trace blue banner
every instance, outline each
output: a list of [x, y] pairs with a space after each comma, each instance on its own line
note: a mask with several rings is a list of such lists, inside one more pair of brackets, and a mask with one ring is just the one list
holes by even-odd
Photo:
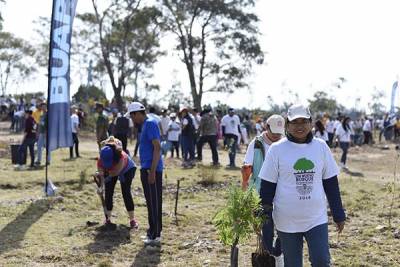
[[395, 103], [397, 96], [397, 92], [399, 88], [398, 87], [398, 81], [395, 81], [392, 87], [391, 103], [390, 112], [391, 114], [395, 113]]
[[70, 53], [73, 21], [75, 14], [77, 0], [53, 0], [53, 6], [51, 24], [51, 37], [50, 44], [48, 94], [48, 123], [47, 140], [48, 152], [63, 147], [69, 147], [73, 145], [70, 112]]

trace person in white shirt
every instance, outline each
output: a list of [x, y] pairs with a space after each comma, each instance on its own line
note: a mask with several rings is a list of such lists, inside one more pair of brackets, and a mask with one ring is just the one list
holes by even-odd
[[240, 124], [240, 120], [238, 116], [235, 112], [233, 108], [229, 108], [228, 113], [228, 114], [223, 117], [221, 121], [222, 132], [229, 150], [229, 163], [227, 167], [231, 168], [235, 168], [236, 167], [235, 163], [236, 151], [237, 147], [238, 135], [241, 134]]
[[170, 118], [167, 113], [167, 110], [163, 110], [160, 122], [161, 129], [161, 135], [162, 140], [167, 140], [168, 130], [169, 125], [170, 121]]
[[364, 143], [365, 144], [370, 144], [372, 136], [372, 126], [370, 121], [368, 117], [365, 117], [365, 121], [363, 125]]
[[329, 145], [329, 138], [328, 133], [320, 119], [315, 122], [315, 129], [314, 136], [323, 140]]
[[275, 224], [279, 236], [284, 257], [285, 266], [303, 266], [303, 239], [305, 238], [308, 246], [309, 258], [312, 266], [330, 266], [330, 257], [328, 237], [328, 221], [326, 199], [328, 201], [335, 224], [339, 233], [344, 229], [346, 216], [342, 204], [337, 176], [339, 171], [333, 156], [326, 142], [318, 138], [314, 138], [312, 134], [312, 123], [311, 114], [308, 108], [301, 105], [294, 105], [289, 108], [286, 123], [286, 137], [271, 145], [267, 153], [259, 175], [262, 180], [260, 193], [264, 210]]
[[[339, 126], [341, 124], [342, 120], [343, 119], [341, 115], [340, 114], [334, 122], [334, 135], [335, 137], [336, 130]], [[333, 138], [332, 146], [335, 148], [338, 146], [338, 142], [337, 142], [336, 138]]]
[[181, 131], [180, 122], [179, 124], [176, 120], [176, 113], [171, 113], [170, 116], [170, 120], [167, 131], [167, 140], [172, 143], [171, 150], [171, 156], [173, 159], [174, 155], [174, 148], [176, 151], [176, 155], [178, 159], [179, 157], [179, 138]]
[[72, 108], [71, 122], [72, 136], [73, 142], [73, 146], [70, 147], [70, 157], [72, 160], [73, 156], [73, 147], [75, 144], [75, 153], [77, 158], [79, 158], [80, 157], [79, 152], [79, 141], [78, 137], [79, 127], [79, 118], [77, 114], [77, 110], [78, 111], [76, 108]]
[[[279, 115], [271, 115], [266, 122], [266, 130], [252, 140], [248, 146], [244, 160], [244, 163], [241, 169], [242, 177], [242, 187], [245, 191], [248, 187], [257, 189], [258, 194], [260, 191], [261, 180], [259, 177], [259, 173], [264, 161], [265, 156], [271, 144], [280, 140], [285, 135], [285, 122], [283, 117]], [[268, 231], [268, 227], [272, 226], [266, 223], [267, 230], [262, 232], [262, 240], [265, 249], [271, 254], [278, 257], [282, 254], [279, 246], [273, 247], [274, 231]], [[279, 241], [275, 241], [276, 245]]]
[[341, 125], [340, 124], [336, 130], [336, 135], [338, 139], [340, 147], [343, 150], [340, 162], [340, 166], [345, 169], [347, 169], [346, 164], [348, 150], [350, 146], [351, 142], [351, 138], [352, 130], [349, 123], [351, 118], [347, 117], [343, 120], [343, 121]]
[[332, 147], [334, 135], [334, 125], [335, 123], [331, 118], [330, 116], [329, 120], [326, 125], [326, 129], [328, 136], [328, 143], [330, 147]]

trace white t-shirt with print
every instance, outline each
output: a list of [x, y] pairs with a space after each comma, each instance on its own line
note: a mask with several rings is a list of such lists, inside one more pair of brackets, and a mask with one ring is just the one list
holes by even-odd
[[325, 141], [329, 141], [328, 133], [326, 129], [322, 135], [320, 132], [321, 131], [315, 131], [314, 137], [319, 138]]
[[[253, 165], [254, 155], [254, 151], [255, 139], [253, 139], [248, 146], [245, 156], [244, 160], [244, 164], [247, 165]], [[267, 152], [270, 146], [265, 142], [263, 140], [262, 144], [263, 143], [265, 153]]]
[[276, 227], [279, 231], [288, 233], [305, 232], [321, 224], [328, 222], [326, 202], [326, 198], [322, 182], [323, 179], [328, 179], [335, 176], [339, 173], [337, 165], [329, 148], [323, 140], [315, 138], [308, 144], [299, 144], [289, 141], [286, 137], [270, 146], [259, 175], [260, 178], [277, 184], [275, 196], [273, 201], [274, 209], [272, 214]]
[[181, 128], [179, 124], [175, 121], [170, 120], [172, 121], [169, 122], [168, 129], [171, 129], [171, 131], [168, 131], [168, 135], [167, 137], [168, 141], [179, 141], [179, 136], [181, 132]]
[[226, 115], [222, 118], [221, 122], [221, 126], [224, 126], [225, 128], [225, 133], [228, 134], [234, 134], [239, 136], [239, 133], [238, 128], [240, 124], [240, 120], [238, 116], [236, 115], [231, 116], [227, 115]]
[[336, 130], [336, 135], [338, 138], [340, 142], [350, 142], [351, 140], [351, 136], [352, 132], [351, 129], [348, 129], [346, 133], [341, 123]]

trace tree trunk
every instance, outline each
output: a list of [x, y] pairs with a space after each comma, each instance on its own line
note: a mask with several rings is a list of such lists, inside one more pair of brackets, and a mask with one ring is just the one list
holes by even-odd
[[187, 69], [189, 77], [190, 85], [191, 89], [191, 93], [194, 107], [198, 109], [200, 112], [201, 108], [201, 102], [202, 94], [199, 94], [197, 91], [196, 80], [193, 65], [187, 60], [185, 60], [185, 62]]
[[123, 111], [123, 100], [121, 96], [121, 90], [114, 90], [114, 97], [116, 101], [118, 110], [121, 112]]

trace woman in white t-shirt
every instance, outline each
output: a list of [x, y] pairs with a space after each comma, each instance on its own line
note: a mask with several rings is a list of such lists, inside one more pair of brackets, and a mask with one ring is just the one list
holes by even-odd
[[330, 258], [328, 238], [328, 222], [326, 200], [327, 199], [339, 233], [343, 230], [346, 217], [342, 205], [337, 176], [339, 172], [331, 151], [325, 141], [313, 137], [312, 132], [311, 114], [308, 108], [301, 105], [294, 105], [289, 108], [286, 123], [286, 137], [270, 146], [259, 175], [262, 180], [260, 193], [263, 205], [268, 217], [272, 217], [280, 239], [286, 267], [303, 266], [303, 238], [307, 241], [309, 252], [309, 257], [312, 266], [330, 266]]
[[329, 145], [329, 140], [328, 133], [325, 129], [324, 125], [323, 124], [320, 120], [317, 120], [315, 124], [315, 128], [314, 137], [319, 138], [323, 140]]
[[352, 130], [349, 123], [351, 118], [347, 117], [346, 117], [336, 130], [336, 135], [338, 139], [340, 147], [342, 150], [342, 154], [340, 162], [340, 164], [342, 168], [346, 168], [346, 163], [348, 150], [350, 146]]
[[179, 157], [179, 137], [181, 132], [181, 128], [180, 124], [176, 121], [176, 115], [175, 113], [171, 113], [170, 116], [170, 120], [167, 129], [167, 140], [172, 143], [171, 150], [171, 156], [173, 159], [174, 153], [174, 148], [176, 151], [176, 155], [178, 159]]

